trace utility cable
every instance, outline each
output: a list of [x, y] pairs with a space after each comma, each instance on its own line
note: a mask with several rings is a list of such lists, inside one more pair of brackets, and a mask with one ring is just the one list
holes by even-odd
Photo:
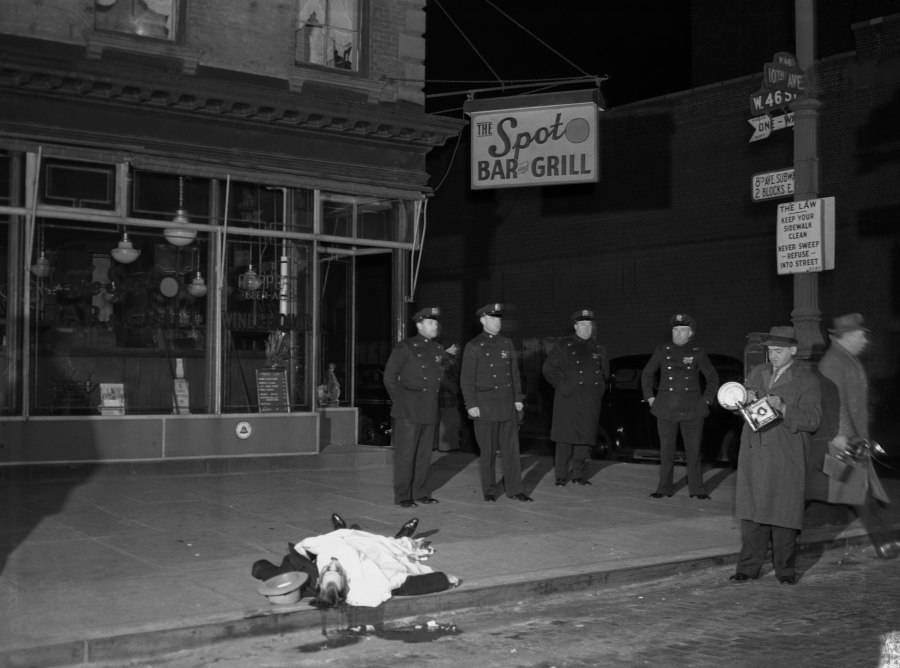
[[585, 76], [591, 76], [581, 68], [530, 30], [501, 9], [491, 0], [484, 0], [485, 2], [508, 20], [525, 32], [567, 63], [581, 74]]
[[474, 44], [460, 27], [454, 20], [443, 6], [439, 0], [433, 0], [437, 7], [441, 10], [467, 43], [490, 71], [501, 85], [503, 84], [503, 80], [491, 66]]

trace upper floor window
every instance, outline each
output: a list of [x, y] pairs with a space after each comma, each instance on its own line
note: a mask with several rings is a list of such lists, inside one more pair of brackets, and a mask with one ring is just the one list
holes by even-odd
[[94, 0], [96, 29], [129, 34], [149, 38], [170, 41], [176, 41], [180, 27], [178, 21], [180, 5], [184, 0]]
[[312, 64], [352, 71], [359, 71], [360, 44], [360, 0], [299, 0], [299, 10], [296, 49], [296, 59], [298, 63]]

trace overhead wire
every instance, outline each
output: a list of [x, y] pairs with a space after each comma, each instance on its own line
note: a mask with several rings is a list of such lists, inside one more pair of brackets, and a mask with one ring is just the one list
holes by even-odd
[[460, 34], [498, 81], [502, 84], [502, 80], [495, 70], [491, 66], [487, 60], [480, 52], [474, 44], [454, 20], [443, 6], [439, 0], [432, 0], [435, 4], [444, 14]]

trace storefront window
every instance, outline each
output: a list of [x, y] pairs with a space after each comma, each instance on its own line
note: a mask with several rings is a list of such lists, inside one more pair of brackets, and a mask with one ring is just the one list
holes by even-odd
[[[226, 297], [223, 334], [223, 412], [254, 412], [266, 409], [267, 400], [276, 401], [271, 397], [260, 397], [259, 372], [264, 370], [284, 372], [288, 391], [287, 402], [290, 410], [309, 410], [311, 406], [308, 387], [308, 368], [311, 301], [308, 288], [311, 250], [309, 242], [288, 239], [277, 234], [311, 226], [313, 193], [246, 183], [232, 183], [229, 194], [229, 230], [225, 246], [225, 291]], [[286, 215], [290, 210], [296, 215], [293, 219]]]
[[[206, 413], [207, 294], [195, 289], [194, 277], [205, 274], [206, 236], [200, 236], [190, 246], [178, 247], [166, 242], [159, 230], [141, 229], [121, 230], [64, 220], [37, 219], [36, 253], [46, 258], [48, 269], [34, 276], [31, 290], [33, 327], [32, 414], [96, 414], [110, 408], [109, 414]], [[118, 253], [115, 260], [110, 251], [120, 249], [124, 238], [140, 255], [133, 260]], [[100, 396], [103, 388], [111, 388], [122, 400], [104, 406]]]

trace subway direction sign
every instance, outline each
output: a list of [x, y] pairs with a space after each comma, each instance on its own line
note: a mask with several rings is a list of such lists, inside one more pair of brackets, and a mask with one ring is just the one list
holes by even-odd
[[794, 168], [753, 174], [751, 181], [751, 188], [752, 200], [755, 202], [792, 196], [794, 192]]

